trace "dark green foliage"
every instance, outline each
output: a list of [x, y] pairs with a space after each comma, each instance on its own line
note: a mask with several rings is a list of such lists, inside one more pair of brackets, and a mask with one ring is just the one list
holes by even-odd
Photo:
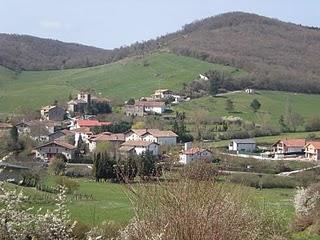
[[254, 110], [252, 111], [256, 112], [260, 109], [261, 105], [261, 103], [256, 99], [255, 99], [251, 102], [250, 107]]
[[97, 182], [98, 182], [102, 179], [106, 180], [109, 179], [113, 180], [117, 177], [114, 167], [116, 163], [115, 159], [112, 157], [107, 153], [98, 153], [93, 155], [93, 174]]
[[142, 156], [137, 157], [136, 161], [137, 171], [137, 175], [144, 179], [148, 178], [152, 176], [157, 176], [160, 172], [161, 174], [160, 169], [157, 168], [156, 158], [151, 153], [147, 152], [141, 155]]
[[223, 80], [223, 75], [220, 73], [216, 71], [209, 71], [206, 75], [209, 79], [209, 94], [213, 96], [214, 96], [218, 93], [221, 83]]
[[132, 124], [128, 122], [124, 121], [119, 121], [121, 122], [113, 122], [113, 124], [108, 126], [97, 127], [93, 128], [93, 132], [96, 134], [103, 132], [119, 133], [123, 133], [126, 132], [131, 129]]
[[308, 119], [307, 120], [305, 126], [305, 130], [308, 131], [319, 131], [320, 129], [320, 117], [312, 117]]
[[135, 99], [134, 98], [130, 98], [127, 102], [127, 105], [134, 105], [135, 103]]
[[190, 134], [188, 132], [186, 128], [185, 119], [186, 117], [184, 112], [182, 113], [176, 112], [176, 116], [174, 121], [173, 124], [172, 131], [176, 133], [178, 136], [178, 142], [188, 142], [193, 141], [193, 136]]
[[234, 105], [232, 100], [231, 99], [227, 99], [226, 101], [225, 108], [226, 111], [230, 112], [234, 111]]

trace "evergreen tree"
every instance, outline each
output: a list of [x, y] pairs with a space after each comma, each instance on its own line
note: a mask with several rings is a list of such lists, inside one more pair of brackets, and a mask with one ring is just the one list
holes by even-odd
[[260, 109], [261, 105], [261, 104], [257, 99], [253, 99], [253, 100], [250, 105], [250, 107], [254, 110], [252, 111], [256, 112]]

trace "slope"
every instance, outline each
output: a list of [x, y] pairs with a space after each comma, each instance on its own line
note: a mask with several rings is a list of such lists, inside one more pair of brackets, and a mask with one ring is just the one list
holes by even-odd
[[184, 57], [165, 52], [161, 52], [141, 57], [137, 57], [124, 60], [116, 63], [100, 66], [88, 68], [53, 71], [24, 71], [20, 74], [16, 75], [16, 79], [12, 80], [0, 77], [0, 112], [18, 112], [22, 109], [29, 108], [36, 109], [42, 105], [49, 104], [55, 100], [65, 101], [70, 94], [82, 89], [92, 89], [104, 96], [123, 101], [131, 97], [149, 96], [156, 88], [169, 88], [174, 90], [178, 90], [182, 88], [183, 84], [191, 81], [197, 77], [199, 73], [205, 72], [211, 69], [228, 72], [236, 76], [242, 76], [246, 74], [244, 71], [238, 71], [234, 68], [213, 64], [188, 57]]

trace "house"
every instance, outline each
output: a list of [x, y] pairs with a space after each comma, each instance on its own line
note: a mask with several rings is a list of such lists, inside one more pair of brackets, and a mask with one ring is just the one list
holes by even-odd
[[137, 155], [141, 155], [144, 153], [148, 152], [155, 156], [159, 155], [159, 144], [154, 142], [150, 142], [144, 141], [138, 140], [140, 141], [128, 141], [123, 143], [119, 149], [120, 152], [126, 152], [130, 151]]
[[34, 140], [34, 141], [41, 142], [45, 142], [49, 141], [49, 135], [55, 132], [57, 127], [60, 125], [55, 122], [51, 121], [47, 121], [33, 120], [35, 121], [30, 121], [26, 122], [24, 121], [17, 124], [16, 125], [17, 131], [19, 136], [27, 136]]
[[151, 101], [137, 101], [135, 104], [135, 106], [138, 106], [143, 107], [144, 112], [149, 113], [153, 113], [160, 114], [164, 113], [166, 109], [166, 105], [165, 102]]
[[64, 130], [60, 130], [53, 133], [49, 135], [49, 141], [60, 140], [67, 141], [68, 138], [74, 138], [75, 134], [74, 132], [66, 129], [62, 129]]
[[77, 98], [69, 101], [67, 104], [68, 106], [67, 108], [69, 112], [74, 113], [84, 113], [86, 108], [91, 104], [91, 94], [86, 92], [81, 92], [77, 94]]
[[250, 94], [255, 94], [255, 90], [253, 89], [247, 88], [246, 90], [245, 88], [245, 93]]
[[142, 141], [155, 142], [161, 145], [176, 145], [177, 143], [177, 134], [176, 134], [172, 131], [164, 131], [157, 129], [132, 129], [126, 133], [125, 140], [128, 141]]
[[159, 100], [168, 99], [172, 97], [173, 93], [171, 90], [167, 89], [160, 89], [156, 90], [154, 94], [153, 93], [152, 97], [154, 100]]
[[4, 123], [0, 122], [0, 136], [2, 136], [8, 133], [9, 133], [13, 126], [13, 125], [8, 123]]
[[35, 148], [36, 158], [38, 158], [44, 160], [49, 160], [56, 156], [61, 154], [65, 156], [67, 160], [73, 159], [76, 147], [68, 143], [60, 141], [53, 141], [40, 146], [39, 146]]
[[319, 161], [320, 159], [320, 142], [310, 142], [306, 144], [305, 149], [305, 158], [306, 158], [311, 161]]
[[136, 116], [143, 117], [145, 115], [144, 108], [143, 106], [139, 105], [125, 105], [125, 109], [124, 109], [126, 117], [127, 116], [131, 116], [136, 117]]
[[64, 109], [58, 106], [49, 106], [51, 105], [43, 107], [42, 107], [40, 111], [41, 115], [41, 117], [43, 120], [58, 121], [63, 121], [65, 117], [66, 113]]
[[282, 155], [291, 154], [303, 154], [306, 144], [306, 140], [304, 139], [287, 139], [283, 140], [280, 140], [275, 143], [272, 147], [275, 154], [284, 154]]
[[208, 160], [208, 161], [212, 159], [212, 153], [210, 150], [196, 147], [192, 147], [192, 144], [190, 143], [185, 143], [185, 147], [183, 151], [179, 154], [179, 163], [183, 164], [187, 164], [193, 161], [200, 160]]
[[254, 152], [256, 149], [256, 143], [254, 139], [235, 139], [231, 141], [229, 145], [229, 151], [244, 152]]
[[89, 139], [94, 135], [90, 128], [88, 127], [81, 127], [71, 131], [74, 132], [75, 136], [74, 137], [75, 146], [78, 146], [78, 143], [81, 137], [82, 142], [86, 143], [84, 144], [89, 144]]
[[89, 139], [89, 151], [92, 152], [96, 150], [97, 144], [105, 142], [108, 142], [112, 144], [113, 146], [118, 147], [123, 143], [125, 142], [125, 135], [121, 133], [117, 134], [114, 134], [109, 132], [105, 132], [97, 135], [92, 135]]
[[96, 127], [109, 126], [113, 124], [110, 122], [101, 122], [97, 120], [82, 119], [78, 119], [75, 121], [75, 125], [74, 127], [75, 129], [80, 128], [91, 128]]
[[207, 81], [209, 80], [209, 78], [203, 74], [199, 74], [199, 79]]

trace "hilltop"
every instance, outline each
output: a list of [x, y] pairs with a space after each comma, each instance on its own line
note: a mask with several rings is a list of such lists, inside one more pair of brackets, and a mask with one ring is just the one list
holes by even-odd
[[0, 65], [16, 71], [27, 70], [38, 70], [59, 69], [70, 68], [87, 67], [104, 64], [113, 61], [115, 50], [114, 52], [98, 48], [83, 45], [74, 43], [67, 43], [56, 40], [40, 38], [26, 35], [6, 34], [0, 34]]
[[114, 62], [127, 57], [138, 56], [161, 50], [165, 50], [180, 55], [193, 57], [209, 62], [232, 66], [243, 69], [251, 74], [248, 79], [235, 86], [238, 88], [251, 87], [259, 89], [278, 90], [312, 93], [320, 93], [320, 70], [319, 66], [320, 58], [320, 32], [318, 28], [302, 26], [253, 14], [238, 12], [232, 12], [200, 20], [184, 26], [182, 30], [151, 40], [112, 50], [107, 50], [75, 44], [46, 39], [42, 39], [29, 36], [11, 35], [0, 34], [0, 65], [16, 70], [35, 70], [73, 68], [79, 68], [104, 64]]

